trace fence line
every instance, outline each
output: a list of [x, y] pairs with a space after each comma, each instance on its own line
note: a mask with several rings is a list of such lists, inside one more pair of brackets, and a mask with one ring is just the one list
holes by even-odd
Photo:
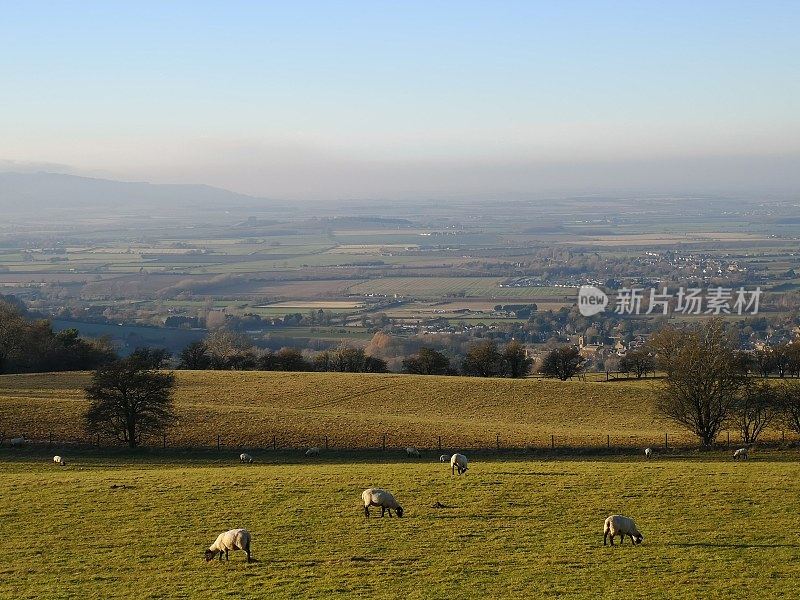
[[[313, 447], [329, 450], [353, 451], [357, 450], [396, 451], [411, 447], [424, 451], [441, 451], [461, 448], [479, 451], [528, 450], [620, 450], [642, 449], [649, 447], [658, 450], [687, 449], [700, 447], [697, 438], [688, 434], [665, 431], [662, 438], [655, 435], [587, 434], [555, 433], [530, 437], [523, 440], [518, 435], [506, 440], [500, 431], [481, 440], [471, 436], [445, 435], [419, 436], [384, 433], [356, 443], [337, 442], [336, 437], [326, 434], [306, 436], [266, 433], [258, 438], [239, 438], [233, 434], [217, 434], [205, 443], [189, 440], [180, 435], [172, 436], [168, 432], [140, 439], [140, 446], [146, 448], [165, 448], [227, 451], [248, 449], [277, 451], [302, 450]], [[25, 444], [51, 449], [65, 446], [107, 448], [124, 446], [118, 440], [94, 434], [73, 435], [47, 430], [26, 438]], [[800, 443], [798, 436], [782, 431], [771, 431], [759, 438], [759, 445]], [[724, 448], [744, 444], [739, 435], [724, 430], [717, 438], [716, 446]], [[0, 435], [0, 447], [10, 447], [10, 440], [24, 434], [4, 431]]]

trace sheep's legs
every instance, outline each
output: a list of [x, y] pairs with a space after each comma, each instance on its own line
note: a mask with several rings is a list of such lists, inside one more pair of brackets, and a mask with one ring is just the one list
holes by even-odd
[[364, 511], [365, 517], [369, 518], [370, 514], [367, 506], [364, 507]]
[[387, 511], [390, 518], [392, 517], [392, 513], [390, 508], [387, 508]]
[[625, 536], [624, 532], [620, 537], [621, 537], [620, 544], [621, 546], [624, 542]]
[[[607, 545], [608, 531], [604, 531], [603, 543], [605, 547]], [[612, 542], [613, 544], [613, 539]]]
[[225, 552], [225, 557], [226, 561], [229, 561], [229, 551], [226, 547]]
[[383, 518], [385, 513], [385, 507], [381, 507], [381, 518]]

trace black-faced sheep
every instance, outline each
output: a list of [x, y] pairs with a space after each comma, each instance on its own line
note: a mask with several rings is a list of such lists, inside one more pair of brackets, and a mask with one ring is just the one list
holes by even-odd
[[444, 454], [439, 457], [439, 461], [442, 463], [446, 463], [449, 462], [449, 458], [448, 455], [444, 455]]
[[466, 457], [462, 454], [455, 453], [457, 454], [453, 454], [450, 460], [451, 468], [451, 474], [455, 474], [456, 469], [459, 475], [463, 474], [467, 471], [468, 467], [468, 461]]
[[748, 460], [748, 448], [744, 447], [736, 450], [733, 454], [733, 460]]
[[65, 459], [61, 456], [57, 455], [53, 457], [53, 461], [55, 464], [59, 464], [60, 466], [64, 466], [66, 463]]
[[612, 547], [614, 544], [614, 536], [619, 535], [621, 539], [620, 544], [622, 544], [626, 535], [630, 536], [634, 545], [642, 543], [643, 539], [643, 535], [638, 530], [635, 523], [631, 518], [620, 515], [611, 515], [605, 520], [604, 527], [604, 538], [603, 542], [605, 547], [608, 536], [610, 535], [610, 542]]
[[364, 511], [365, 517], [370, 517], [369, 506], [381, 507], [381, 516], [382, 518], [387, 510], [390, 518], [392, 515], [390, 510], [394, 509], [398, 517], [402, 517], [404, 513], [402, 506], [397, 501], [391, 493], [386, 490], [378, 488], [368, 488], [362, 492], [362, 498], [364, 505]]
[[317, 456], [320, 454], [320, 448], [316, 447], [311, 447], [306, 450], [305, 455], [306, 457]]
[[247, 464], [253, 463], [253, 459], [252, 456], [246, 453], [242, 453], [239, 458], [241, 463], [249, 463]]
[[644, 453], [647, 459], [652, 458], [653, 452], [652, 448], [648, 447], [649, 448], [645, 448]]
[[226, 560], [229, 560], [229, 551], [243, 550], [247, 556], [247, 562], [251, 561], [250, 545], [251, 541], [251, 537], [249, 533], [246, 529], [233, 529], [219, 535], [214, 542], [205, 552], [205, 559], [207, 562], [213, 560], [217, 554], [221, 562], [224, 554]]

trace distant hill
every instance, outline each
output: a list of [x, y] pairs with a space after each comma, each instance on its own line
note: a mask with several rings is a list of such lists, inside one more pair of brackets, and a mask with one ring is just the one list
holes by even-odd
[[55, 213], [76, 210], [121, 210], [127, 213], [138, 213], [156, 210], [160, 212], [191, 209], [217, 209], [221, 208], [262, 206], [266, 200], [205, 185], [181, 184], [152, 184], [144, 182], [127, 182], [46, 172], [29, 173], [11, 172], [0, 172], [0, 211], [7, 215], [39, 213], [43, 211]]

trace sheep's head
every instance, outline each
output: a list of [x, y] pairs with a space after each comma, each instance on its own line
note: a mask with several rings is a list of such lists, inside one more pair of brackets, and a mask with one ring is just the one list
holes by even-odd
[[633, 540], [635, 544], [641, 544], [643, 541], [643, 535], [639, 534], [635, 536], [634, 536]]
[[216, 552], [210, 549], [207, 549], [204, 554], [205, 558], [205, 561], [208, 562], [214, 559], [216, 554]]
[[404, 513], [403, 507], [399, 506], [396, 509], [396, 513], [398, 517], [402, 517]]

